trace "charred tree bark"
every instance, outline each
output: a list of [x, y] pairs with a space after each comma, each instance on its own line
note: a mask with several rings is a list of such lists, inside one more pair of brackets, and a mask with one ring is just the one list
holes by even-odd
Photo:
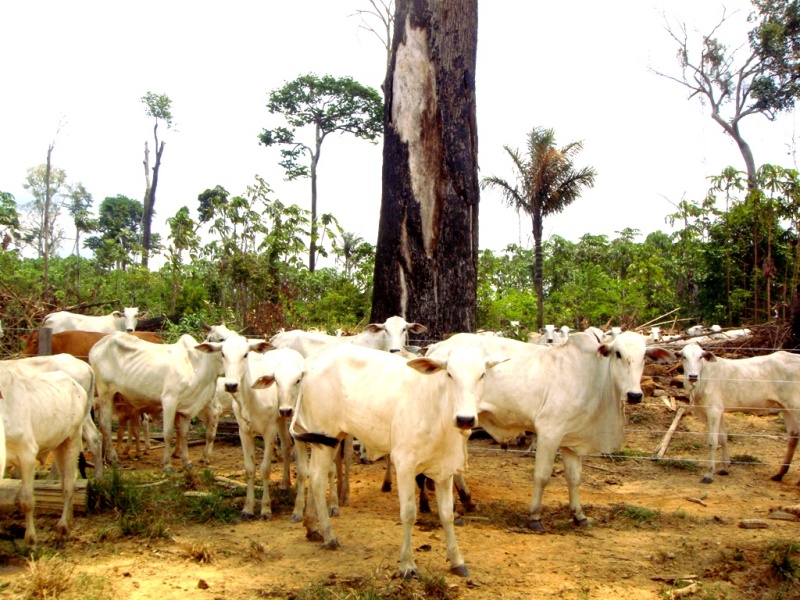
[[476, 330], [479, 183], [477, 173], [477, 135], [475, 93], [475, 75], [477, 36], [477, 0], [397, 0], [390, 66], [385, 83], [384, 144], [382, 202], [376, 256], [371, 320], [376, 323], [396, 314], [428, 326], [428, 339], [438, 339], [445, 333]]

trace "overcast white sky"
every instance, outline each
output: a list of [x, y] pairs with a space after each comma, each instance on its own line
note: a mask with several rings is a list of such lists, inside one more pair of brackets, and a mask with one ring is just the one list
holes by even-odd
[[[147, 90], [169, 95], [177, 128], [159, 131], [166, 145], [157, 195], [155, 230], [167, 235], [166, 219], [186, 204], [195, 219], [198, 193], [219, 184], [233, 194], [242, 194], [257, 173], [266, 178], [281, 201], [310, 208], [310, 181], [284, 182], [277, 150], [258, 146], [257, 133], [280, 122], [265, 109], [268, 93], [305, 72], [346, 76], [380, 89], [386, 55], [378, 40], [358, 27], [355, 9], [368, 7], [367, 0], [326, 0], [191, 2], [139, 0], [135, 2], [0, 2], [0, 78], [4, 89], [0, 104], [0, 190], [13, 193], [20, 205], [31, 198], [22, 187], [27, 169], [43, 162], [60, 120], [65, 123], [56, 140], [53, 163], [67, 172], [70, 183], [83, 182], [98, 206], [105, 197], [121, 194], [141, 200], [144, 191], [143, 144], [152, 138], [152, 122], [145, 117], [140, 98]], [[650, 73], [648, 66], [676, 73], [675, 48], [663, 28], [663, 12], [687, 22], [691, 29], [709, 30], [722, 16], [723, 3], [710, 0], [575, 0], [567, 2], [479, 0], [477, 99], [480, 174], [514, 178], [503, 144], [524, 150], [526, 134], [534, 126], [554, 127], [559, 145], [583, 139], [585, 147], [576, 164], [596, 167], [598, 183], [562, 214], [545, 221], [545, 237], [556, 234], [575, 241], [586, 233], [609, 235], [629, 226], [645, 233], [669, 229], [664, 218], [682, 197], [701, 199], [707, 188], [706, 178], [728, 165], [744, 169], [738, 151], [697, 100], [689, 102], [684, 88]], [[381, 190], [382, 145], [338, 136], [325, 139], [320, 166], [319, 211], [335, 213], [344, 228], [376, 242]], [[745, 120], [742, 128], [758, 162], [793, 166], [794, 114], [773, 123], [757, 115]], [[521, 233], [515, 212], [503, 208], [496, 192], [483, 192], [480, 211], [480, 247], [498, 250], [513, 242], [529, 243], [530, 222], [523, 220]], [[750, 4], [742, 0], [725, 1], [728, 11], [739, 9], [740, 32]]]

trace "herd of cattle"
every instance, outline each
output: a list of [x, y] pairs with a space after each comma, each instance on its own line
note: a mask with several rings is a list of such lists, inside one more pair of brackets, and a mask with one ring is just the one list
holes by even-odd
[[[384, 489], [391, 489], [391, 467], [395, 468], [403, 533], [399, 572], [406, 578], [418, 573], [410, 540], [416, 515], [415, 491], [423, 476], [433, 481], [451, 571], [462, 576], [469, 574], [455, 538], [453, 487], [467, 500], [467, 439], [477, 425], [503, 444], [528, 431], [536, 434], [534, 479], [527, 526], [541, 532], [542, 497], [560, 449], [574, 524], [588, 525], [578, 497], [583, 457], [592, 453], [612, 453], [624, 443], [625, 404], [642, 402], [641, 380], [645, 362], [681, 359], [693, 408], [707, 419], [710, 460], [702, 481], [711, 483], [717, 464], [724, 471], [730, 462], [722, 413], [781, 411], [789, 434], [786, 455], [775, 480], [787, 473], [800, 433], [800, 356], [781, 351], [748, 359], [724, 359], [702, 349], [695, 341], [668, 352], [658, 329], [645, 336], [635, 332], [592, 328], [580, 333], [548, 326], [539, 338], [526, 343], [496, 335], [460, 333], [426, 348], [422, 356], [408, 351], [408, 333], [422, 334], [427, 328], [396, 316], [370, 326], [354, 337], [295, 330], [279, 333], [268, 340], [248, 339], [222, 325], [207, 326], [203, 343], [186, 334], [173, 344], [165, 344], [153, 333], [135, 332], [139, 309], [130, 309], [95, 318], [64, 312], [49, 314], [42, 325], [51, 329], [52, 356], [39, 356], [39, 331], [23, 337], [25, 358], [0, 361], [0, 467], [17, 466], [22, 478], [19, 503], [25, 516], [25, 540], [34, 545], [33, 481], [36, 462], [51, 453], [62, 482], [64, 508], [56, 530], [58, 542], [68, 535], [79, 454], [84, 445], [92, 451], [96, 477], [102, 477], [104, 462], [116, 463], [122, 430], [129, 424], [138, 449], [139, 416], [163, 414], [164, 470], [171, 469], [173, 433], [185, 468], [191, 468], [187, 444], [190, 420], [199, 415], [206, 424], [207, 445], [202, 460], [210, 460], [219, 415], [232, 410], [238, 423], [248, 486], [243, 516], [271, 518], [269, 481], [274, 441], [279, 436], [283, 460], [282, 486], [289, 486], [292, 444], [296, 453], [297, 495], [291, 521], [304, 521], [307, 539], [320, 540], [327, 549], [339, 547], [330, 519], [349, 498], [348, 471], [355, 437], [370, 460], [389, 455]], [[256, 435], [265, 441], [259, 475], [264, 483], [260, 507], [255, 506]], [[119, 418], [117, 449], [112, 442], [112, 416]], [[716, 463], [717, 446], [722, 446], [722, 460]]]

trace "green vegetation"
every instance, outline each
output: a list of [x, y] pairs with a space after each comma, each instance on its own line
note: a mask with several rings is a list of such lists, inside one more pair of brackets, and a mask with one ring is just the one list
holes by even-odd
[[[410, 581], [390, 581], [382, 580], [376, 577], [366, 578], [357, 578], [340, 581], [333, 579], [318, 583], [311, 583], [305, 588], [288, 596], [296, 600], [417, 600], [421, 598], [436, 600], [448, 600], [459, 597], [457, 587], [451, 587], [443, 576], [435, 576], [431, 574], [420, 573], [419, 579]], [[273, 595], [273, 592], [265, 592], [265, 595]]]

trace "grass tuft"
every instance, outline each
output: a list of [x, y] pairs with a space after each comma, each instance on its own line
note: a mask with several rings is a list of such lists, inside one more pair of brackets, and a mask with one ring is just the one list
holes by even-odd
[[14, 584], [15, 590], [21, 599], [47, 599], [61, 597], [71, 589], [73, 582], [74, 565], [65, 561], [59, 554], [50, 557], [38, 559], [27, 559], [28, 572], [24, 575]]

